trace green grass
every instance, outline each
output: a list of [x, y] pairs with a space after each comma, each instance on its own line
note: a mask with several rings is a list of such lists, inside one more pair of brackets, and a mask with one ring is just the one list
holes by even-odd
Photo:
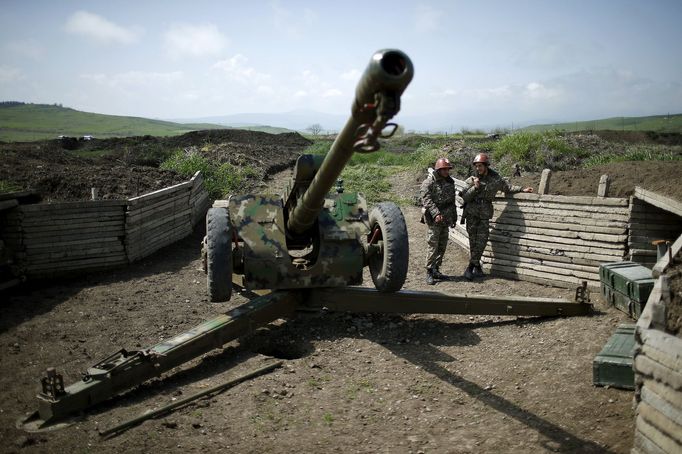
[[639, 145], [620, 153], [608, 153], [592, 156], [586, 159], [583, 163], [583, 167], [590, 167], [607, 164], [613, 162], [638, 161], [663, 161], [682, 160], [682, 153], [665, 150], [661, 150], [654, 147], [643, 145]]
[[97, 138], [122, 137], [150, 135], [155, 136], [170, 136], [183, 134], [194, 130], [219, 129], [226, 127], [212, 124], [183, 124], [137, 117], [118, 116], [84, 112], [53, 105], [31, 104], [11, 105], [13, 106], [0, 105], [0, 141], [10, 142], [54, 139], [61, 135], [79, 137], [86, 135], [91, 135]]
[[[392, 193], [389, 178], [393, 175], [409, 170], [424, 169], [433, 164], [441, 152], [439, 147], [447, 139], [441, 138], [436, 138], [429, 140], [423, 136], [416, 138], [406, 135], [406, 139], [398, 142], [384, 141], [380, 150], [372, 153], [354, 153], [339, 177], [344, 181], [344, 187], [347, 192], [362, 192], [370, 206], [381, 201], [392, 201], [398, 204], [409, 202]], [[317, 139], [305, 151], [304, 153], [322, 155], [328, 153], [333, 142], [328, 139]]]
[[564, 170], [575, 167], [581, 160], [589, 156], [588, 151], [579, 149], [570, 145], [562, 134], [555, 130], [538, 133], [521, 131], [511, 135], [504, 136], [499, 140], [492, 143], [491, 150], [494, 166], [504, 174], [510, 175], [513, 164], [518, 163], [522, 168], [533, 171], [537, 171], [547, 168], [555, 170]]
[[168, 159], [161, 163], [160, 168], [174, 171], [185, 177], [190, 178], [193, 174], [201, 170], [206, 188], [212, 198], [217, 199], [225, 198], [229, 194], [241, 191], [247, 182], [256, 178], [258, 173], [255, 169], [249, 166], [235, 166], [229, 163], [216, 163], [211, 161], [199, 152], [195, 150], [186, 151], [184, 150], [178, 150], [171, 155]]
[[369, 381], [364, 379], [360, 379], [362, 380], [355, 381], [348, 386], [347, 391], [347, 395], [348, 399], [352, 400], [356, 399], [359, 393], [364, 392], [370, 394], [374, 393], [373, 387], [374, 385]]
[[327, 425], [331, 425], [333, 423], [334, 419], [334, 418], [331, 413], [328, 413], [328, 412], [323, 415], [323, 419], [324, 421]]
[[[408, 204], [414, 201], [401, 199], [391, 188], [391, 177], [404, 172], [418, 174], [433, 164], [438, 157], [447, 156], [454, 167], [450, 174], [457, 178], [464, 179], [471, 173], [471, 160], [477, 153], [488, 152], [493, 160], [493, 167], [505, 177], [511, 177], [513, 165], [518, 163], [524, 171], [540, 171], [545, 168], [557, 171], [582, 168], [617, 161], [650, 160], [682, 160], [682, 146], [673, 146], [620, 143], [616, 146], [609, 142], [604, 142], [596, 153], [593, 147], [579, 147], [573, 136], [557, 130], [549, 130], [541, 133], [520, 131], [510, 135], [504, 135], [498, 140], [491, 140], [473, 135], [406, 135], [382, 141], [382, 148], [376, 152], [363, 154], [354, 153], [341, 174], [346, 191], [363, 193], [370, 206], [382, 201], [392, 201], [400, 205]], [[332, 140], [319, 138], [307, 149], [306, 153], [325, 154], [330, 150]]]
[[23, 188], [16, 184], [15, 183], [3, 180], [0, 180], [0, 193], [3, 193], [18, 192], [23, 190]]
[[542, 132], [551, 130], [574, 131], [588, 131], [603, 130], [626, 131], [646, 131], [663, 132], [682, 133], [682, 114], [672, 114], [668, 115], [660, 115], [640, 117], [615, 117], [603, 119], [552, 124], [533, 125], [525, 128], [521, 131], [534, 132]]

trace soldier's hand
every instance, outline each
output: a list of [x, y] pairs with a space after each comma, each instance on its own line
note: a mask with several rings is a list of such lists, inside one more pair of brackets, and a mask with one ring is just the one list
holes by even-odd
[[473, 180], [474, 185], [476, 189], [480, 188], [480, 179], [478, 177], [474, 177]]
[[440, 223], [443, 222], [443, 216], [441, 214], [437, 214], [439, 215], [436, 215], [435, 219], [434, 219], [436, 223]]
[[523, 189], [522, 192], [527, 193], [533, 193], [534, 191], [532, 187], [527, 187]]

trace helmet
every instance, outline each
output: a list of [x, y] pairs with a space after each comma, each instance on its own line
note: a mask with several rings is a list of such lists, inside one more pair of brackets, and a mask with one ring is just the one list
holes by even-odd
[[490, 165], [489, 156], [485, 153], [478, 153], [480, 154], [476, 155], [473, 161], [473, 164], [480, 163], [482, 163], [488, 166]]
[[436, 162], [435, 166], [435, 170], [439, 170], [445, 168], [450, 169], [453, 167], [452, 166], [447, 158], [439, 158]]

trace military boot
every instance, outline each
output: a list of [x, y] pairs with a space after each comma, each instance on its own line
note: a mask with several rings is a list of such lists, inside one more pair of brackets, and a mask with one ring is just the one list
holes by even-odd
[[472, 270], [472, 274], [474, 278], [483, 278], [485, 275], [482, 269], [481, 265], [475, 265]]
[[434, 285], [435, 283], [434, 277], [432, 269], [427, 269], [426, 283], [429, 285]]
[[467, 280], [471, 281], [473, 278], [474, 277], [473, 272], [474, 265], [470, 264], [469, 264], [465, 270], [463, 274], [463, 275]]
[[432, 274], [434, 279], [443, 280], [447, 278], [447, 276], [441, 273], [438, 268], [433, 268]]

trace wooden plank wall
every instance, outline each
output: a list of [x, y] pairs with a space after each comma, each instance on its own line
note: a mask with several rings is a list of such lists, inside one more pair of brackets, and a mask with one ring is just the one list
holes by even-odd
[[[671, 292], [666, 275], [659, 275], [655, 286], [637, 323], [635, 336], [636, 346], [633, 366], [635, 374], [635, 431], [633, 453], [682, 453], [682, 338], [678, 337], [666, 332], [666, 312], [671, 305]], [[682, 243], [678, 238], [673, 254], [679, 257]]]
[[[506, 197], [500, 196], [494, 201], [495, 214], [492, 220], [489, 241], [482, 260], [484, 269], [498, 276], [530, 281], [572, 288], [585, 281], [592, 287], [599, 287], [599, 264], [607, 262], [617, 262], [625, 259], [627, 252], [628, 226], [630, 211], [630, 201], [624, 198], [576, 197], [542, 194], [515, 194]], [[450, 231], [450, 239], [468, 250], [468, 236], [464, 225], [459, 224]], [[463, 181], [455, 180], [459, 190], [464, 185]]]
[[189, 235], [199, 220], [203, 219], [210, 203], [208, 194], [204, 187], [203, 179], [199, 171], [189, 181], [141, 196], [129, 200], [125, 220], [126, 231], [125, 244], [126, 252], [130, 262], [138, 260]]
[[126, 201], [69, 202], [46, 204], [19, 205], [6, 216], [6, 225], [3, 231], [3, 237], [14, 252], [15, 257], [23, 273], [30, 277], [40, 276], [45, 277], [85, 269], [96, 269], [125, 264], [127, 260], [122, 240], [125, 234], [124, 223], [124, 216]]
[[665, 240], [671, 243], [682, 234], [682, 203], [637, 187], [632, 202], [632, 211], [630, 225], [630, 236], [628, 240], [629, 260], [636, 262], [651, 268], [657, 261], [657, 247], [652, 243], [657, 240]]
[[203, 219], [210, 201], [201, 176], [198, 171], [189, 181], [167, 188], [127, 200], [108, 200], [20, 205], [3, 211], [3, 221], [0, 227], [0, 239], [13, 253], [16, 273], [28, 277], [48, 277], [77, 271], [98, 269], [127, 264], [144, 257], [190, 234], [197, 223]]
[[192, 189], [190, 193], [190, 198], [189, 203], [192, 211], [191, 214], [191, 218], [192, 226], [196, 226], [200, 221], [204, 221], [206, 214], [210, 204], [209, 194], [205, 187], [203, 177], [199, 171], [197, 171], [190, 181], [192, 182]]

